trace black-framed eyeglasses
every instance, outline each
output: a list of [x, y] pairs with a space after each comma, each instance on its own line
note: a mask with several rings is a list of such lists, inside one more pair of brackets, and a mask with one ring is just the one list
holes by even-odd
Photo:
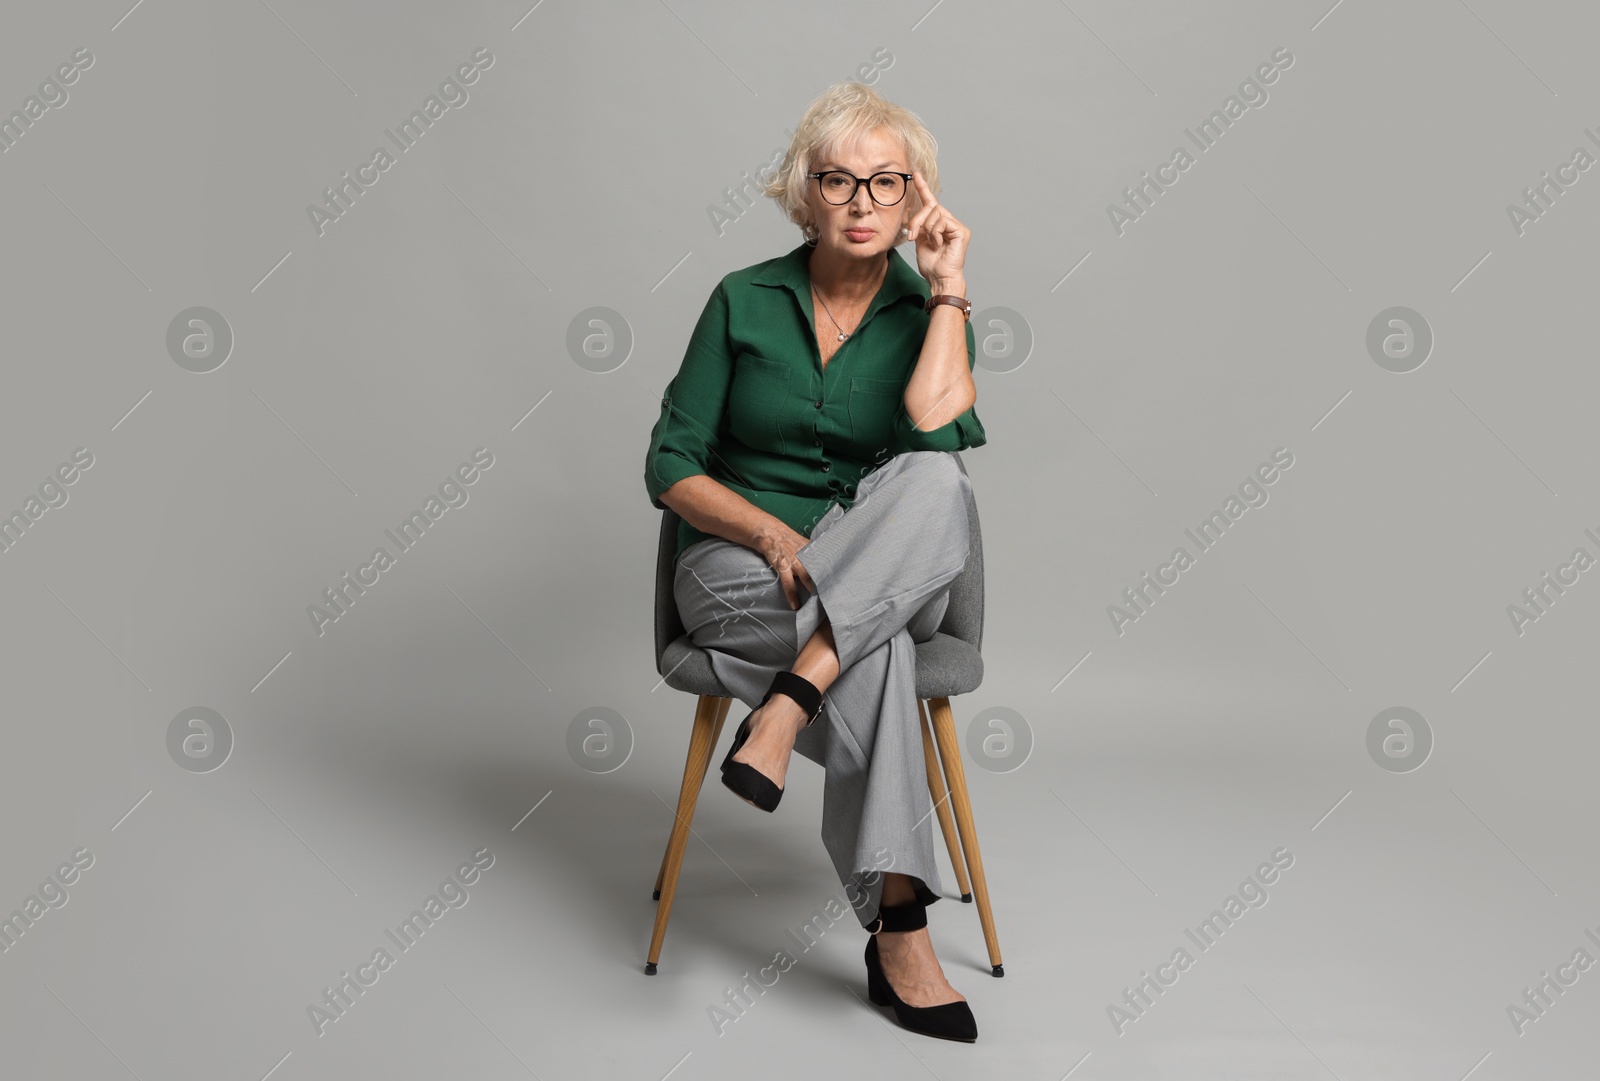
[[843, 205], [852, 201], [861, 185], [866, 184], [871, 200], [882, 206], [892, 206], [902, 200], [914, 174], [894, 172], [879, 172], [868, 178], [860, 178], [840, 169], [808, 173], [807, 177], [817, 179], [824, 200], [833, 205]]

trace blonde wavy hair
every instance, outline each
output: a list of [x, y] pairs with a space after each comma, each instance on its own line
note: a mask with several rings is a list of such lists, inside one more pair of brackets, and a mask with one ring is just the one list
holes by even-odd
[[[804, 113], [781, 165], [761, 187], [762, 194], [776, 200], [782, 213], [799, 227], [808, 243], [816, 243], [818, 231], [807, 210], [808, 172], [816, 171], [813, 164], [869, 132], [884, 127], [904, 145], [911, 169], [919, 172], [935, 196], [940, 192], [936, 160], [937, 142], [916, 114], [885, 99], [871, 87], [855, 80], [833, 84], [814, 100]], [[906, 196], [913, 217], [923, 205], [914, 186], [909, 184]]]

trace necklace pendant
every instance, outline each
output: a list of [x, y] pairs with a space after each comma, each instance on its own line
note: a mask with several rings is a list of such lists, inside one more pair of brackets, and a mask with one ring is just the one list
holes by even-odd
[[838, 340], [842, 342], [846, 339], [848, 335], [841, 331], [838, 335]]

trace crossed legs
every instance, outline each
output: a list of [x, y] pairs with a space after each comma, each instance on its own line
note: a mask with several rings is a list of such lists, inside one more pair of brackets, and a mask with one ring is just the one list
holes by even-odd
[[[751, 722], [751, 733], [745, 744], [734, 757], [734, 761], [747, 763], [771, 779], [780, 787], [784, 787], [787, 767], [795, 740], [806, 719], [806, 715], [798, 703], [786, 695], [773, 695], [756, 711]], [[821, 691], [826, 691], [840, 674], [840, 664], [833, 638], [831, 623], [824, 621], [803, 646], [789, 671], [807, 679]]]
[[[812, 532], [813, 541], [799, 554], [819, 591], [804, 611], [815, 614], [815, 628], [805, 639], [789, 669], [825, 692], [844, 670], [833, 620], [821, 601], [831, 601], [843, 615], [843, 640], [850, 665], [876, 650], [889, 650], [896, 635], [924, 641], [937, 626], [948, 600], [937, 595], [961, 568], [947, 560], [952, 545], [965, 542], [964, 475], [947, 455], [930, 453], [905, 456], [864, 485], [856, 506], [875, 500], [880, 510], [908, 497], [927, 517], [890, 510], [886, 514], [834, 515]], [[916, 1007], [965, 1000], [947, 981], [933, 949], [928, 927], [912, 931], [878, 933], [879, 959], [901, 999]], [[753, 713], [749, 738], [733, 760], [751, 765], [782, 787], [795, 741], [807, 718], [800, 706], [785, 694], [771, 697]], [[919, 877], [885, 871], [879, 906], [894, 906], [914, 901], [927, 887]], [[884, 567], [893, 567], [893, 586], [887, 591], [879, 588]], [[858, 562], [862, 552], [882, 546], [872, 557], [879, 566], [867, 567]], [[947, 530], [942, 536], [930, 523]], [[862, 602], [863, 594], [877, 603]]]
[[[947, 981], [933, 949], [928, 926], [910, 932], [878, 932], [880, 961], [886, 975], [901, 998], [914, 1007], [966, 1000]], [[793, 699], [779, 693], [758, 708], [751, 721], [751, 734], [734, 760], [752, 765], [782, 787], [796, 736], [805, 723], [806, 714]], [[807, 641], [789, 670], [811, 681], [824, 692], [839, 675], [840, 665], [830, 623], [825, 620]], [[880, 905], [899, 905], [915, 901], [918, 880], [898, 872], [885, 872]]]

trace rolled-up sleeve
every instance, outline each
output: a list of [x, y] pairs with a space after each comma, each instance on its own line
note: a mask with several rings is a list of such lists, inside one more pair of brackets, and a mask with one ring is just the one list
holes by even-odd
[[728, 312], [725, 284], [720, 282], [707, 302], [692, 333], [681, 366], [662, 396], [660, 415], [652, 431], [645, 469], [645, 483], [652, 506], [660, 510], [669, 509], [660, 500], [661, 494], [682, 478], [708, 473], [719, 442], [733, 366], [728, 343]]
[[[975, 404], [945, 424], [929, 430], [920, 430], [915, 427], [902, 400], [895, 415], [894, 426], [897, 440], [907, 450], [924, 450], [958, 451], [986, 445], [987, 440], [984, 428], [975, 411]], [[970, 372], [975, 364], [975, 336], [969, 321], [965, 329]]]

